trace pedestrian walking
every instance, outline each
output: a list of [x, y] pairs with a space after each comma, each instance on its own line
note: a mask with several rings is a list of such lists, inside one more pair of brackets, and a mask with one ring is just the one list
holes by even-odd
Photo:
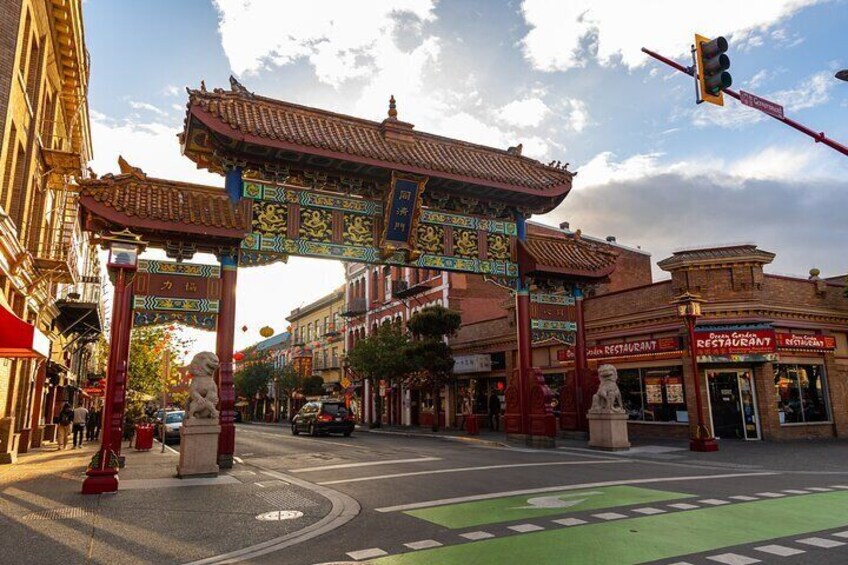
[[93, 438], [96, 442], [99, 438], [102, 424], [103, 413], [102, 412], [102, 408], [98, 408], [95, 413], [93, 419], [94, 429], [93, 434]]
[[95, 426], [95, 421], [97, 416], [97, 412], [94, 408], [88, 414], [85, 426], [86, 432], [86, 441], [93, 441], [95, 438], [94, 434]]
[[488, 412], [490, 428], [494, 431], [499, 431], [499, 424], [501, 409], [501, 401], [495, 391], [492, 391], [488, 400]]
[[84, 435], [85, 428], [89, 414], [89, 411], [81, 405], [73, 410], [73, 447], [74, 449], [83, 447]]
[[74, 417], [74, 412], [69, 403], [65, 402], [56, 419], [57, 427], [57, 443], [59, 451], [67, 448], [68, 440], [71, 431], [71, 427]]

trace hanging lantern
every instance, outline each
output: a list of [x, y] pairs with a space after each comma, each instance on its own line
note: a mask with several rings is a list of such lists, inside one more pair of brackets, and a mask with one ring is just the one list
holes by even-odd
[[274, 329], [269, 326], [265, 326], [260, 329], [260, 335], [265, 338], [268, 338], [274, 335]]
[[245, 356], [244, 353], [243, 353], [239, 351], [233, 354], [233, 359], [237, 362], [239, 362], [243, 360]]

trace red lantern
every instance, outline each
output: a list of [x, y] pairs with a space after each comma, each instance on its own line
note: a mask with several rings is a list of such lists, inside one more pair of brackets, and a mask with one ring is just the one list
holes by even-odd
[[248, 328], [248, 327], [249, 326], [245, 325], [240, 329], [244, 332], [247, 332]]
[[233, 358], [236, 362], [239, 362], [244, 359], [245, 356], [241, 351], [234, 353]]
[[498, 383], [497, 381], [496, 387], [498, 391], [502, 391], [503, 390], [505, 385], [503, 382], [499, 381]]

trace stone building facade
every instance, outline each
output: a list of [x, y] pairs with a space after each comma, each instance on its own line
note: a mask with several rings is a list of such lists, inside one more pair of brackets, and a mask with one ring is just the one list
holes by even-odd
[[[342, 312], [345, 304], [345, 288], [339, 288], [331, 293], [307, 305], [294, 309], [286, 319], [290, 323], [291, 343], [290, 355], [294, 366], [305, 376], [317, 375], [323, 378], [325, 389], [329, 393], [338, 392], [342, 385], [342, 363], [345, 353]], [[303, 359], [308, 359], [309, 363], [304, 363]]]
[[89, 66], [84, 41], [81, 1], [10, 0], [0, 6], [0, 204], [0, 326], [16, 331], [0, 332], [0, 462], [13, 462], [16, 454], [53, 437], [52, 417], [56, 405], [80, 396], [92, 357], [91, 344], [102, 326], [99, 265], [96, 254], [79, 227], [74, 180], [88, 175], [86, 165], [91, 156], [90, 131], [87, 100]]

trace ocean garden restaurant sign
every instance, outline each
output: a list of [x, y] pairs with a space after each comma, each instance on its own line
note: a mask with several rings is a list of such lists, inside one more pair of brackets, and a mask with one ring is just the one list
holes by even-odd
[[[587, 359], [594, 360], [622, 358], [669, 353], [678, 353], [682, 351], [682, 344], [679, 337], [660, 338], [618, 342], [586, 346]], [[566, 348], [557, 351], [557, 360], [562, 361], [575, 361], [574, 348]]]
[[710, 328], [698, 327], [695, 333], [695, 346], [698, 362], [761, 362], [777, 360], [777, 337], [773, 328], [762, 326], [726, 326], [722, 327]]

